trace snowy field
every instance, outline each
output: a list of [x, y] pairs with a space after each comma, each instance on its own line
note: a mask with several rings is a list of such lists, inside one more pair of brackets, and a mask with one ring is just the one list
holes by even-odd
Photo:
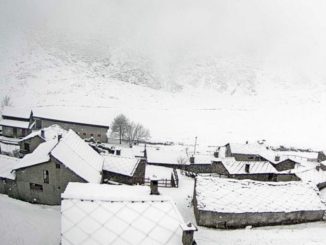
[[[49, 245], [59, 244], [60, 238], [60, 208], [56, 206], [52, 207], [41, 205], [34, 205], [9, 198], [4, 195], [0, 195], [0, 219], [2, 223], [0, 227], [0, 244], [13, 245], [40, 245], [51, 244]], [[299, 245], [322, 245], [326, 244], [325, 230], [326, 226], [325, 222], [312, 223], [286, 226], [264, 227], [260, 228], [231, 230], [216, 230], [198, 226], [199, 230], [195, 235], [196, 240], [198, 244], [209, 245], [217, 244], [224, 245], [288, 245], [292, 244]], [[162, 194], [171, 196], [175, 201], [185, 221], [190, 221], [195, 222], [191, 201], [192, 197], [194, 180], [179, 174], [180, 178], [180, 188], [159, 188]], [[322, 194], [326, 199], [326, 188]]]

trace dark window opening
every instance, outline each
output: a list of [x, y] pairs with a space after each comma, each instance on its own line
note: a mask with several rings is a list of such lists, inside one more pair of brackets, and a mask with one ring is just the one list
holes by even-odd
[[55, 164], [56, 169], [60, 169], [60, 164], [58, 163]]
[[49, 171], [47, 170], [43, 170], [43, 179], [44, 183], [47, 183], [48, 185], [49, 181]]
[[39, 184], [31, 183], [30, 184], [30, 190], [39, 191], [43, 191], [43, 186]]
[[83, 133], [84, 136], [86, 136], [86, 133]]
[[24, 143], [24, 149], [29, 152], [30, 152], [30, 144], [28, 143]]
[[91, 134], [89, 135], [92, 137], [95, 135]]
[[96, 135], [100, 138], [101, 136], [101, 134]]

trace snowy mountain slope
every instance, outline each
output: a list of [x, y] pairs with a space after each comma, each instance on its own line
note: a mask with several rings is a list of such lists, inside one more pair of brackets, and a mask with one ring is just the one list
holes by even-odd
[[326, 116], [323, 109], [326, 104], [326, 94], [325, 76], [321, 65], [324, 58], [322, 12], [325, 6], [322, 1], [316, 0], [311, 3], [296, 1], [295, 8], [292, 0], [271, 2], [264, 0], [245, 3], [206, 0], [202, 3], [181, 0], [152, 2], [147, 0], [141, 0], [136, 5], [129, 1], [80, 1], [0, 0], [0, 7], [0, 79], [0, 99], [9, 94], [15, 106], [61, 106], [79, 108], [99, 109], [113, 117], [116, 113], [123, 112], [136, 121], [140, 121], [151, 129], [154, 138], [192, 141], [196, 135], [202, 143], [223, 143], [230, 141], [254, 140], [263, 138], [278, 143], [324, 147], [324, 141], [321, 136], [326, 132], [323, 122]]

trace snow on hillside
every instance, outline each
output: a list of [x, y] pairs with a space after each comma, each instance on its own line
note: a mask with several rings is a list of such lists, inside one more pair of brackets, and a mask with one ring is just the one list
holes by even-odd
[[295, 2], [295, 9], [291, 0], [271, 4], [268, 0], [243, 3], [233, 0], [227, 2], [206, 0], [202, 3], [182, 0], [153, 3], [147, 0], [141, 0], [136, 6], [130, 1], [123, 2], [96, 0], [91, 4], [87, 1], [75, 1], [5, 0], [0, 2], [0, 31], [6, 35], [0, 35], [0, 99], [6, 95], [10, 96], [14, 106], [64, 106], [73, 111], [98, 110], [112, 118], [121, 111], [135, 121], [141, 122], [150, 129], [154, 139], [192, 142], [197, 135], [200, 144], [223, 144], [229, 141], [237, 142], [252, 141], [264, 138], [273, 144], [283, 144], [324, 149], [324, 141], [320, 136], [326, 134], [325, 121], [326, 90], [322, 65], [323, 50], [322, 19], [324, 6], [320, 0]]

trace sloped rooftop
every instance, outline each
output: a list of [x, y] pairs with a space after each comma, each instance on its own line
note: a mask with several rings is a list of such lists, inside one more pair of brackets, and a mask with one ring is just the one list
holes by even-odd
[[197, 209], [225, 213], [242, 213], [265, 212], [288, 212], [310, 210], [325, 210], [326, 208], [324, 203], [322, 203], [317, 191], [310, 186], [302, 182], [281, 182], [277, 183], [273, 182], [263, 182], [248, 180], [241, 180], [227, 179], [209, 176], [197, 176], [196, 197], [198, 202]]
[[27, 120], [30, 119], [31, 112], [32, 112], [30, 108], [14, 107], [9, 107], [7, 106], [3, 108], [2, 116], [8, 117], [12, 117], [16, 118], [25, 119]]
[[61, 162], [71, 170], [84, 179], [89, 182], [94, 183], [100, 183], [101, 179], [101, 175], [103, 163], [103, 158], [96, 152], [86, 143], [73, 131], [69, 130], [67, 134], [62, 138], [55, 148], [51, 151], [51, 155], [55, 158]]
[[43, 143], [40, 144], [32, 153], [28, 154], [27, 154], [21, 159], [19, 163], [15, 168], [15, 169], [19, 169], [24, 168], [42, 163], [48, 162], [50, 159], [50, 153], [52, 150], [56, 145], [58, 143], [57, 140], [50, 140], [52, 141], [47, 141]]
[[3, 155], [0, 155], [0, 176], [1, 178], [5, 178], [14, 180], [15, 179], [15, 175], [12, 171], [16, 166], [19, 162], [19, 159], [17, 158], [7, 156]]
[[139, 163], [139, 159], [130, 157], [125, 157], [109, 155], [106, 155], [102, 157], [104, 157], [104, 161], [103, 170], [110, 171], [108, 172], [113, 172], [128, 176], [133, 176], [134, 173]]
[[62, 245], [83, 244], [128, 244], [139, 245], [146, 244], [150, 245], [159, 244], [182, 244], [182, 230], [181, 226], [184, 222], [174, 203], [167, 197], [151, 195], [148, 187], [140, 186], [119, 186], [75, 183], [69, 183], [65, 191], [62, 195], [63, 200], [61, 207], [62, 216], [61, 223]]
[[108, 128], [110, 124], [110, 120], [112, 120], [112, 116], [108, 115], [102, 111], [94, 109], [95, 108], [89, 109], [85, 108], [63, 107], [58, 107], [52, 106], [54, 107], [39, 107], [33, 108], [34, 117], [48, 119], [56, 120], [60, 121], [77, 123], [97, 126], [106, 127]]
[[249, 172], [250, 174], [269, 173], [277, 173], [278, 171], [274, 168], [270, 162], [266, 161], [237, 161], [233, 158], [224, 158], [226, 159], [221, 159], [222, 164], [223, 164], [229, 173], [230, 174], [248, 174], [245, 170], [245, 166], [249, 164]]
[[[35, 131], [31, 133], [19, 141], [24, 141], [32, 138], [38, 136], [42, 138], [46, 141], [52, 140], [57, 138], [60, 133], [63, 137], [67, 132], [67, 131], [63, 129], [58, 125], [51, 125], [50, 127], [44, 128], [45, 129]], [[44, 135], [42, 137], [42, 130], [44, 131]]]
[[30, 123], [27, 121], [22, 121], [14, 120], [4, 119], [0, 121], [0, 125], [2, 126], [6, 126], [11, 127], [27, 129], [30, 128]]

